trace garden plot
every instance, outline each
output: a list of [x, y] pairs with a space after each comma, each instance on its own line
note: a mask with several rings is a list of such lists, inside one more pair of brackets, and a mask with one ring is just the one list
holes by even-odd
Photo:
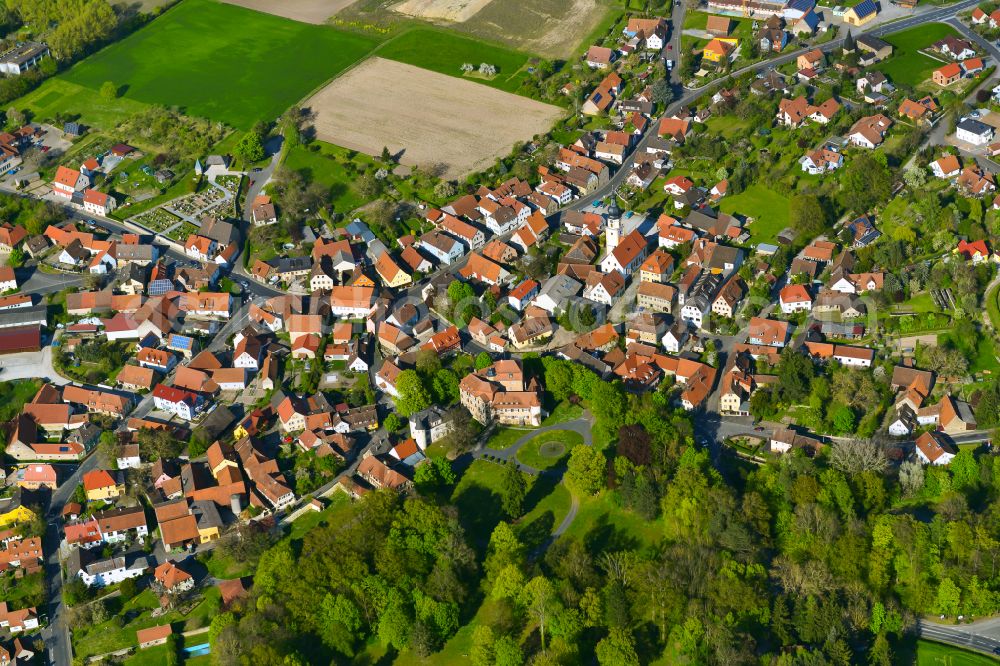
[[497, 158], [507, 154], [515, 143], [547, 131], [565, 112], [560, 108], [467, 81], [381, 58], [372, 58], [331, 83], [304, 104], [314, 112], [318, 139], [376, 156], [386, 147], [406, 165], [441, 166], [447, 177], [452, 178], [489, 167]]

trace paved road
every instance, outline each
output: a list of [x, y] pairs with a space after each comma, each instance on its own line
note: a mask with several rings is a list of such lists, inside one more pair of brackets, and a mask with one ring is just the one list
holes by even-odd
[[[706, 94], [712, 93], [728, 81], [747, 73], [761, 73], [796, 60], [799, 55], [816, 47], [827, 53], [841, 47], [843, 36], [819, 46], [801, 49], [758, 63], [744, 67], [710, 83], [696, 88], [686, 89], [683, 95], [666, 109], [664, 116], [668, 117], [684, 106], [689, 106]], [[882, 36], [931, 22], [948, 21], [958, 12], [973, 8], [979, 4], [978, 0], [965, 0], [945, 8], [936, 8], [929, 6], [919, 6], [911, 17], [851, 34], [855, 38], [863, 34]], [[645, 151], [647, 146], [657, 136], [655, 118], [649, 130], [606, 185], [566, 206], [561, 210], [582, 210], [590, 206], [592, 201], [610, 196], [624, 182], [635, 162], [635, 156]], [[674, 30], [675, 52], [679, 47], [679, 30]]]
[[252, 224], [252, 215], [253, 201], [271, 179], [280, 162], [283, 138], [279, 135], [270, 138], [265, 142], [264, 147], [266, 155], [270, 155], [271, 159], [268, 165], [259, 171], [248, 173], [248, 182], [252, 181], [252, 185], [249, 185], [242, 212], [244, 221]]
[[17, 379], [44, 379], [56, 385], [64, 385], [71, 382], [57, 373], [52, 364], [52, 346], [46, 346], [39, 352], [27, 352], [5, 355], [0, 359], [0, 380], [5, 381]]
[[45, 561], [45, 570], [49, 588], [47, 608], [48, 625], [42, 630], [42, 635], [49, 653], [50, 663], [59, 666], [72, 664], [72, 654], [70, 632], [66, 616], [67, 612], [62, 601], [61, 591], [62, 581], [61, 566], [59, 560], [59, 544], [61, 539], [59, 525], [62, 508], [71, 497], [76, 488], [81, 482], [84, 474], [98, 467], [99, 455], [92, 454], [82, 462], [68, 478], [64, 479], [57, 489], [52, 492], [46, 518], [48, 525], [43, 541], [43, 550], [46, 554]]
[[926, 620], [918, 620], [918, 631], [920, 636], [927, 639], [952, 645], [966, 649], [971, 649], [993, 655], [1000, 654], [1000, 616], [964, 625], [944, 625]]

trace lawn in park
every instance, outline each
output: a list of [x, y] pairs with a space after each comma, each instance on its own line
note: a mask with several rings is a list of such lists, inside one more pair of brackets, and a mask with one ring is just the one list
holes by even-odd
[[[526, 66], [530, 55], [506, 47], [432, 28], [416, 28], [403, 33], [381, 46], [377, 51], [377, 56], [409, 64], [440, 73], [464, 78], [510, 92], [516, 91], [527, 75]], [[464, 75], [460, 67], [468, 62], [478, 69], [480, 64], [486, 63], [497, 67], [497, 74], [490, 78], [482, 77], [477, 74]]]
[[893, 84], [915, 87], [930, 77], [933, 70], [945, 64], [920, 53], [920, 49], [926, 48], [947, 36], [960, 36], [956, 30], [950, 26], [939, 23], [929, 23], [885, 36], [883, 39], [894, 46], [893, 56], [873, 67], [877, 70], [882, 71]]
[[760, 184], [755, 184], [738, 194], [725, 197], [720, 203], [720, 207], [723, 212], [741, 215], [754, 218], [754, 222], [747, 227], [755, 243], [765, 242], [773, 244], [778, 233], [788, 226], [789, 218], [789, 200], [784, 196]]
[[554, 430], [542, 433], [525, 444], [519, 449], [516, 455], [518, 462], [532, 468], [541, 470], [556, 466], [565, 460], [569, 453], [570, 449], [583, 443], [583, 438], [579, 433], [568, 430]]
[[[116, 116], [116, 108], [126, 116], [131, 111], [129, 102], [176, 106], [190, 115], [217, 120], [240, 129], [248, 129], [258, 121], [273, 119], [354, 63], [365, 57], [377, 44], [373, 38], [324, 26], [311, 25], [210, 0], [185, 0], [138, 31], [81, 62], [56, 79], [77, 85], [90, 92], [71, 91], [57, 85], [41, 87], [38, 95], [30, 96], [29, 106], [60, 109], [83, 114], [83, 123], [107, 123]], [[119, 87], [122, 100], [105, 101], [96, 93], [107, 80]]]

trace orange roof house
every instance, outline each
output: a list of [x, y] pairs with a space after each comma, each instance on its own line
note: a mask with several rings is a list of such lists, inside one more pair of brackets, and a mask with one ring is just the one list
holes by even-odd
[[957, 63], [949, 63], [933, 71], [932, 79], [934, 83], [940, 86], [947, 86], [959, 80], [962, 75], [962, 71], [961, 66]]

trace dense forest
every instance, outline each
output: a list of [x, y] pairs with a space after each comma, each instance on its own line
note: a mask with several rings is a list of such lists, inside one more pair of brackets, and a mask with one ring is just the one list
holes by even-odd
[[[1000, 555], [1000, 465], [994, 455], [963, 450], [948, 467], [894, 466], [878, 442], [854, 439], [810, 459], [798, 451], [757, 467], [724, 457], [714, 466], [709, 451], [695, 444], [689, 414], [668, 409], [663, 391], [638, 398], [568, 362], [545, 358], [527, 363], [561, 399], [582, 399], [596, 416], [595, 446], [573, 448], [563, 480], [578, 497], [608, 496], [629, 521], [658, 527], [653, 538], [643, 540], [613, 524], [597, 525], [583, 537], [528, 544], [521, 526], [523, 483], [503, 481], [500, 497], [485, 491], [459, 508], [440, 487], [425, 486], [404, 497], [388, 491], [372, 492], [351, 506], [348, 519], [316, 527], [299, 539], [286, 538], [261, 555], [250, 599], [213, 621], [214, 656], [223, 664], [388, 663], [432, 659], [464, 625], [471, 636], [467, 660], [482, 665], [601, 663], [813, 664], [900, 663], [912, 649], [914, 620], [925, 614], [979, 616], [998, 611], [998, 559]], [[505, 509], [480, 544], [474, 536], [498, 505]], [[460, 478], [464, 468], [460, 457], [454, 466]]]

